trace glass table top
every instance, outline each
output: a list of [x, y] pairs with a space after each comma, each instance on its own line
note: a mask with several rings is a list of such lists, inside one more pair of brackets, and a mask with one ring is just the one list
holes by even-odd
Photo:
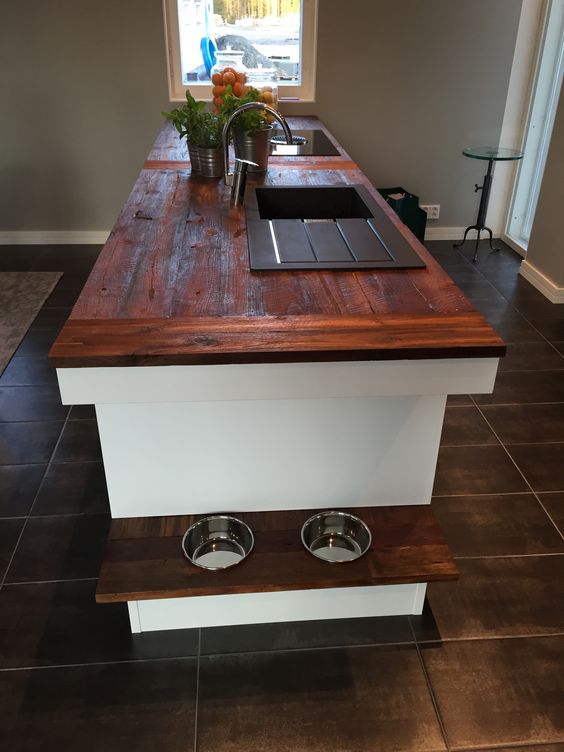
[[464, 148], [462, 153], [466, 156], [474, 159], [493, 160], [517, 160], [523, 158], [523, 152], [519, 150], [500, 147], [485, 146], [481, 147], [470, 147]]

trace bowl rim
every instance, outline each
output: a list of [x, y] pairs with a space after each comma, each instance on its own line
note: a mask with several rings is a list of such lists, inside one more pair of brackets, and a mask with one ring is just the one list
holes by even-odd
[[[228, 569], [239, 564], [245, 560], [253, 550], [255, 541], [254, 533], [248, 523], [235, 516], [227, 514], [214, 514], [210, 515], [206, 515], [195, 522], [187, 529], [182, 538], [181, 546], [183, 554], [188, 561], [195, 566], [208, 571], [220, 571]], [[190, 533], [204, 523], [216, 519], [223, 519], [233, 521], [245, 528], [250, 536], [250, 544], [249, 548], [239, 560], [227, 566], [210, 567], [199, 563], [190, 556], [187, 552], [185, 544], [186, 540]], [[210, 538], [207, 540], [212, 540], [215, 538]]]
[[[303, 524], [301, 530], [301, 538], [302, 544], [308, 553], [320, 560], [330, 564], [347, 564], [357, 561], [365, 555], [370, 549], [372, 542], [372, 534], [370, 528], [366, 522], [356, 515], [342, 510], [324, 510], [309, 517]], [[315, 520], [330, 515], [345, 517], [360, 524], [366, 530], [368, 537], [366, 548], [360, 555], [353, 559], [333, 560], [327, 559], [315, 553], [307, 543], [304, 536], [304, 532], [308, 525]]]

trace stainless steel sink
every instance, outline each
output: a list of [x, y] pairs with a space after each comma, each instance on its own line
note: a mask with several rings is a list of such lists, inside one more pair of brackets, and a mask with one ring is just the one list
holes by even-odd
[[327, 269], [422, 268], [425, 264], [363, 185], [347, 186], [266, 186], [248, 190], [245, 202], [250, 262], [252, 270]]

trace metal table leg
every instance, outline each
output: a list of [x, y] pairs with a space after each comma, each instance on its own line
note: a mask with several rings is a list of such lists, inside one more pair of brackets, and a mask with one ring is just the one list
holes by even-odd
[[489, 245], [492, 251], [496, 252], [502, 249], [493, 247], [492, 243], [493, 237], [492, 230], [484, 224], [485, 222], [493, 177], [493, 171], [494, 159], [488, 160], [488, 167], [482, 186], [475, 185], [475, 192], [482, 190], [476, 223], [466, 228], [463, 239], [460, 243], [453, 244], [454, 249], [460, 247], [465, 243], [469, 231], [473, 229], [477, 231], [475, 250], [473, 261], [475, 263], [478, 257], [478, 248], [481, 232], [486, 231], [489, 235]]

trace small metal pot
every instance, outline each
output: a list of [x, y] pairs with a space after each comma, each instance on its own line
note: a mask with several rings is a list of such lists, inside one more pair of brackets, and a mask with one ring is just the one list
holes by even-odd
[[349, 513], [338, 511], [324, 511], [313, 516], [304, 523], [301, 533], [302, 542], [305, 548], [313, 555], [329, 563], [343, 563], [356, 560], [369, 550], [371, 543], [371, 532], [365, 523], [357, 517]]
[[218, 178], [223, 176], [223, 147], [213, 148], [207, 148], [199, 147], [199, 172], [203, 177]]
[[248, 172], [263, 172], [267, 170], [270, 150], [270, 137], [272, 129], [272, 125], [266, 125], [258, 131], [249, 132], [247, 131], [235, 131], [233, 135], [233, 140], [235, 151], [235, 157], [255, 163], [255, 167], [249, 165]]
[[187, 146], [191, 167], [192, 172], [196, 173], [200, 173], [200, 152], [199, 148], [190, 142], [187, 142]]
[[183, 553], [190, 562], [199, 567], [210, 570], [221, 570], [238, 564], [248, 556], [254, 546], [254, 536], [248, 525], [242, 521], [234, 517], [226, 515], [214, 515], [201, 519], [192, 525], [186, 532], [182, 540]]

